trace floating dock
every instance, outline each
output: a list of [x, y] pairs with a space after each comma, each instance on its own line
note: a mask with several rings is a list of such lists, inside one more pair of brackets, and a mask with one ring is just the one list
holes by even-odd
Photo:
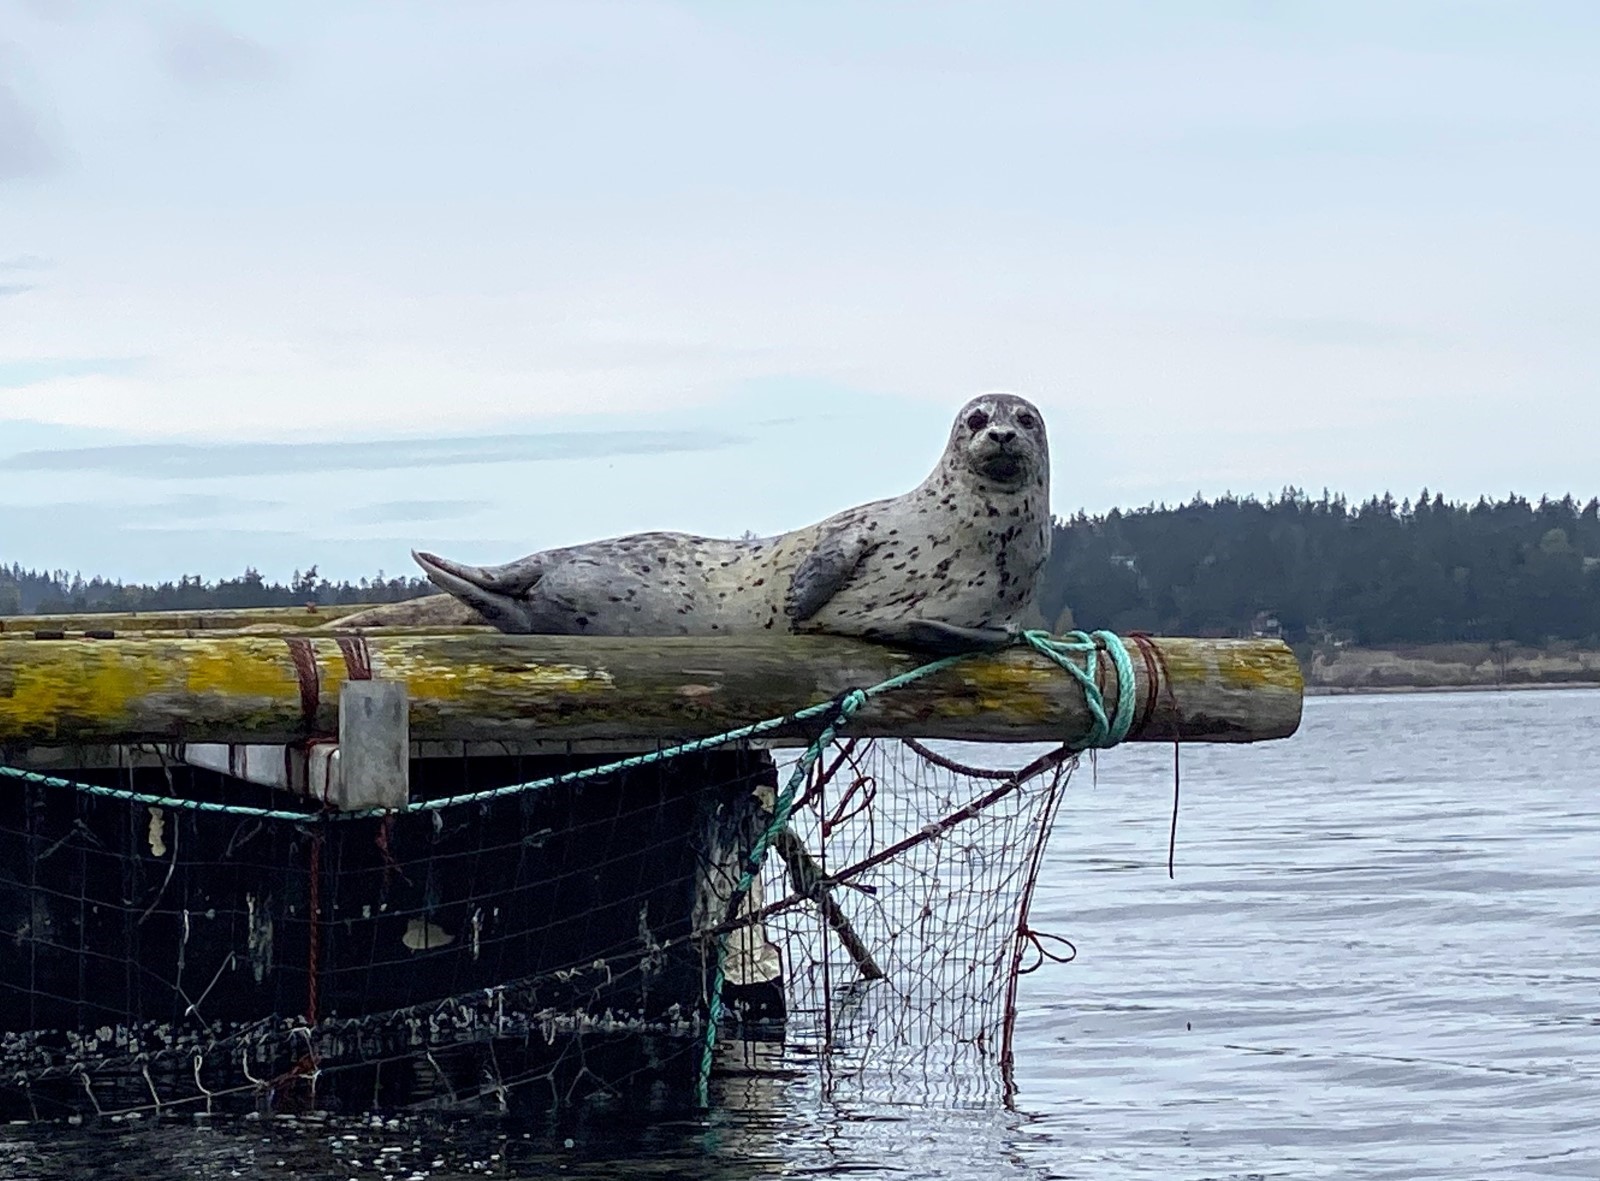
[[[725, 957], [734, 1012], [781, 1017], [784, 991], [756, 921], [762, 898], [737, 899], [734, 883], [780, 788], [775, 748], [812, 743], [828, 719], [812, 708], [919, 669], [925, 657], [831, 637], [616, 639], [503, 635], [487, 629], [339, 631], [336, 612], [268, 611], [0, 618], [0, 954], [0, 1026], [12, 1113], [41, 1116], [86, 1100], [107, 1111], [285, 1086], [331, 1069], [341, 1047], [361, 1062], [392, 1061], [450, 1029], [502, 1037], [583, 1033], [671, 1035], [704, 1024], [710, 990], [709, 929], [727, 930], [730, 898], [743, 918]], [[1092, 680], [1107, 711], [1131, 694], [1129, 741], [1250, 742], [1292, 735], [1301, 718], [1301, 671], [1281, 641], [1129, 637], [1126, 683], [1110, 658], [1095, 662]], [[851, 737], [1073, 743], [1095, 724], [1083, 686], [1037, 652], [1024, 647], [961, 659], [864, 703], [843, 729]], [[845, 942], [856, 939], [840, 906], [812, 880], [803, 890]], [[801, 853], [790, 864], [794, 878], [827, 876]]]

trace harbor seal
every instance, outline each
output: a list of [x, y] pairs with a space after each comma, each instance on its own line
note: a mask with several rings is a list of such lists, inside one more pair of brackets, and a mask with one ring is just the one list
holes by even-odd
[[474, 567], [422, 552], [412, 554], [433, 583], [459, 602], [446, 607], [434, 597], [379, 610], [390, 618], [345, 619], [340, 624], [473, 621], [477, 615], [504, 632], [604, 636], [732, 635], [768, 632], [827, 633], [940, 651], [1010, 643], [1034, 598], [1050, 547], [1049, 464], [1045, 425], [1038, 409], [1020, 396], [989, 393], [962, 407], [937, 466], [919, 486], [904, 495], [850, 508], [810, 526], [768, 538], [723, 540], [669, 532], [643, 533], [545, 551], [500, 566]]

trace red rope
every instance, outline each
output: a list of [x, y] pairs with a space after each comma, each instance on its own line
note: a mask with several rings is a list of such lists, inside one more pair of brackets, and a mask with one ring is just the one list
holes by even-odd
[[292, 637], [285, 640], [296, 674], [301, 701], [302, 717], [308, 729], [314, 729], [320, 705], [320, 671], [311, 642], [304, 638]]
[[[1046, 848], [1062, 793], [1061, 788], [1069, 762], [1056, 764], [1040, 817], [1019, 902], [1017, 926], [1013, 942], [1013, 954], [1007, 977], [1005, 1006], [1002, 1031], [1001, 1068], [1007, 1105], [1013, 1101], [1016, 1091], [1014, 1075], [1014, 1037], [1017, 1014], [1017, 995], [1020, 978], [1024, 973], [1023, 958], [1028, 948], [1036, 949], [1042, 960], [1048, 956], [1028, 922], [1031, 905]], [[1040, 965], [1036, 964], [1026, 970], [1031, 971]]]
[[1135, 632], [1130, 634], [1143, 657], [1151, 680], [1151, 686], [1143, 719], [1139, 724], [1139, 732], [1143, 731], [1153, 712], [1158, 692], [1164, 689], [1172, 715], [1173, 765], [1173, 803], [1169, 833], [1168, 866], [1169, 880], [1175, 879], [1175, 851], [1181, 788], [1181, 716], [1164, 656], [1147, 633]]
[[372, 680], [372, 668], [370, 651], [365, 636], [341, 636], [336, 641], [346, 663], [348, 680]]
[[827, 785], [850, 757], [859, 740], [855, 737], [849, 737], [838, 745], [836, 757], [825, 770], [819, 770], [820, 764], [814, 765], [806, 790], [802, 793], [793, 806], [794, 811], [809, 803], [814, 796]]

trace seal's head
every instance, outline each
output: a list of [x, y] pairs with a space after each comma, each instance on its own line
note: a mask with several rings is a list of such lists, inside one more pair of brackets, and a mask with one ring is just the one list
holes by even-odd
[[995, 393], [976, 397], [961, 409], [953, 426], [947, 450], [947, 458], [956, 462], [984, 482], [1010, 490], [1048, 480], [1048, 447], [1042, 415], [1032, 403], [1015, 395]]

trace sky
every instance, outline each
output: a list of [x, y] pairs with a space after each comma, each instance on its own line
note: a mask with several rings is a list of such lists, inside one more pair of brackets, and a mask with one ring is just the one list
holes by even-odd
[[956, 409], [975, 393], [1008, 389], [1038, 402], [1051, 432], [1056, 513], [1294, 487], [1402, 495], [1600, 494], [1600, 82], [1600, 5], [1587, 0], [1055, 3], [708, 2], [0, 0], [0, 562], [139, 580], [318, 568], [334, 578], [409, 571], [411, 546], [479, 562], [641, 529], [770, 534], [912, 486], [932, 467]]

